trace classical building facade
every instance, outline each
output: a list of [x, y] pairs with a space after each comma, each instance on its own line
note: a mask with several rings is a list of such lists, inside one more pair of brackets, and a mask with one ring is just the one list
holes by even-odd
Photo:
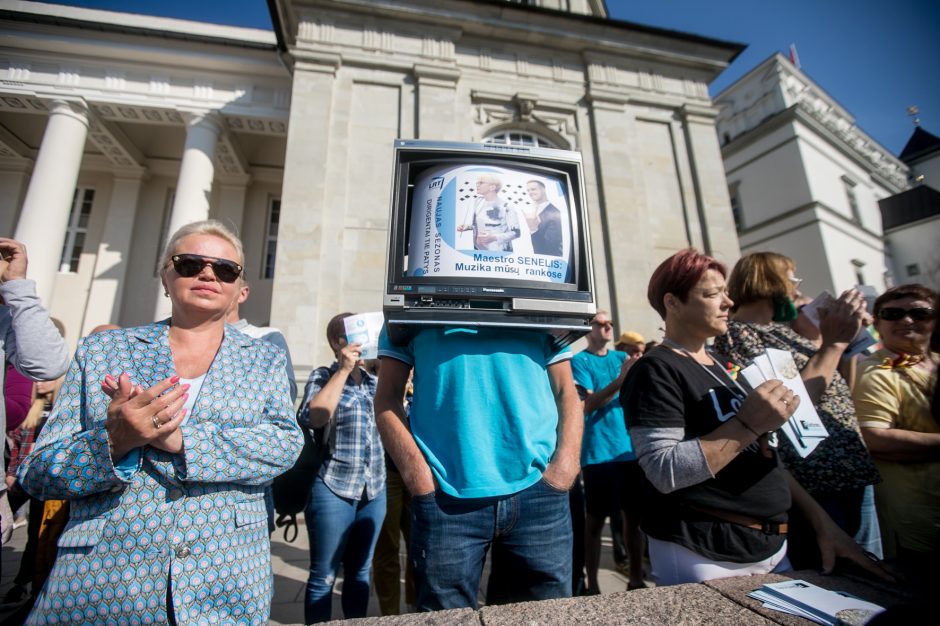
[[871, 284], [881, 292], [890, 281], [890, 261], [886, 256], [878, 201], [907, 188], [907, 166], [859, 129], [853, 117], [809, 77], [781, 54], [775, 54], [716, 96], [715, 103], [720, 109], [717, 125], [733, 209], [743, 252], [774, 250], [797, 260], [799, 273], [805, 280], [803, 292], [813, 297], [824, 289], [836, 294], [857, 284]]
[[660, 323], [644, 299], [651, 269], [675, 250], [692, 244], [732, 263], [739, 251], [707, 86], [742, 49], [740, 45], [608, 19], [603, 1], [592, 0], [501, 1], [497, 0], [270, 0], [274, 32], [26, 2], [10, 2], [0, 10], [0, 177], [7, 191], [0, 200], [0, 228], [28, 242], [32, 273], [54, 315], [65, 321], [71, 343], [99, 323], [139, 324], [167, 314], [154, 266], [163, 240], [178, 225], [208, 216], [223, 219], [242, 234], [252, 295], [242, 310], [247, 318], [283, 329], [300, 372], [331, 357], [322, 335], [325, 323], [335, 312], [379, 310], [383, 286], [392, 142], [396, 137], [481, 142], [537, 143], [583, 152], [599, 300], [619, 324], [655, 336]]

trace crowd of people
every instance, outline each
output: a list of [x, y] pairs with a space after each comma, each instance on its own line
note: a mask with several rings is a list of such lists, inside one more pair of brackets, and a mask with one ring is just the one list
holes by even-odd
[[[932, 590], [939, 579], [932, 562], [940, 553], [940, 416], [936, 293], [919, 283], [892, 287], [870, 308], [854, 288], [809, 311], [793, 260], [772, 252], [745, 254], [732, 269], [690, 248], [673, 254], [651, 274], [647, 299], [663, 322], [662, 342], [649, 342], [632, 330], [615, 337], [613, 318], [604, 310], [594, 315], [584, 349], [575, 354], [544, 332], [490, 327], [425, 327], [400, 346], [381, 335], [377, 361], [363, 361], [362, 346], [346, 339], [344, 312], [330, 319], [325, 334], [335, 360], [311, 371], [296, 412], [297, 389], [284, 335], [240, 319], [238, 306], [249, 296], [239, 238], [212, 220], [185, 225], [165, 245], [158, 272], [172, 310], [171, 318], [137, 328], [102, 327], [84, 338], [70, 361], [61, 332], [37, 299], [22, 244], [0, 237], [0, 348], [6, 361], [2, 417], [11, 453], [2, 490], [3, 539], [9, 540], [16, 508], [28, 508], [28, 541], [6, 604], [24, 603], [26, 623], [266, 623], [273, 596], [269, 540], [275, 513], [270, 484], [316, 446], [321, 455], [304, 483], [311, 566], [304, 596], [305, 623], [330, 621], [336, 579], [342, 570], [342, 617], [365, 617], [373, 581], [383, 614], [478, 606], [485, 560], [491, 568], [483, 593], [487, 604], [598, 594], [602, 530], [608, 519], [627, 590], [759, 573], [853, 565], [870, 575]], [[811, 404], [828, 434], [809, 455], [780, 431], [804, 402]], [[770, 350], [791, 356], [795, 368], [751, 387], [741, 371]], [[882, 344], [869, 354], [855, 355], [849, 346], [872, 323]], [[406, 578], [406, 607], [400, 606], [400, 577]], [[407, 568], [398, 566], [402, 544], [408, 553]], [[805, 391], [782, 380], [800, 377]]]

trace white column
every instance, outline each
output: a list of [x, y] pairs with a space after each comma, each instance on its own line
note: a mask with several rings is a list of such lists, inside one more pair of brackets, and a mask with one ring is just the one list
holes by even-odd
[[77, 181], [88, 128], [87, 108], [82, 101], [53, 100], [50, 106], [50, 113], [14, 236], [26, 245], [29, 261], [28, 276], [36, 280], [39, 297], [48, 307], [61, 258], [61, 252], [66, 236], [71, 205]]
[[97, 253], [95, 267], [87, 301], [82, 331], [83, 336], [96, 326], [107, 323], [118, 324], [134, 224], [138, 204], [139, 194], [145, 173], [141, 171], [116, 172], [104, 227]]
[[209, 215], [209, 199], [214, 178], [214, 157], [216, 145], [222, 127], [217, 115], [212, 113], [193, 115], [188, 120], [186, 140], [176, 189], [174, 202], [167, 235], [171, 235], [183, 225], [193, 222], [207, 219]]
[[[187, 124], [187, 133], [171, 216], [168, 225], [167, 234], [168, 238], [181, 227], [192, 222], [208, 219], [209, 215], [209, 200], [214, 177], [214, 166], [213, 162], [216, 144], [222, 127], [218, 117], [215, 113], [190, 114]], [[159, 283], [155, 319], [160, 320], [169, 316], [171, 308], [169, 300], [164, 296], [163, 286]]]

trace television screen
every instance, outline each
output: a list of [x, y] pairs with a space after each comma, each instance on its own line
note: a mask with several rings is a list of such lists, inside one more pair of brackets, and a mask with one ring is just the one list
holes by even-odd
[[559, 343], [569, 342], [588, 331], [595, 308], [590, 239], [581, 158], [578, 152], [529, 147], [408, 140], [396, 140], [391, 200], [385, 297], [383, 307], [392, 341], [402, 341], [418, 327], [432, 325], [468, 325], [525, 328], [553, 333]]
[[417, 178], [411, 202], [411, 223], [408, 250], [407, 275], [414, 277], [430, 276], [447, 278], [516, 279], [548, 283], [572, 283], [571, 265], [572, 238], [567, 185], [562, 176], [529, 171], [509, 166], [471, 164], [467, 165], [446, 165], [428, 169]]

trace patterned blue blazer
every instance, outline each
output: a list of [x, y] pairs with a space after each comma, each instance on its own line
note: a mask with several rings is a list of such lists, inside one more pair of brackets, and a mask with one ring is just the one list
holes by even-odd
[[145, 445], [134, 467], [113, 467], [104, 425], [109, 400], [99, 386], [105, 375], [130, 374], [132, 381], [146, 388], [175, 373], [168, 341], [168, 321], [141, 327], [103, 332], [86, 337], [78, 348], [57, 401], [33, 451], [20, 468], [19, 477], [27, 492], [41, 499], [68, 499], [71, 503], [70, 520], [59, 540], [57, 560], [30, 616], [28, 624], [102, 623], [121, 624], [167, 623], [168, 585], [177, 624], [267, 624], [272, 590], [269, 537], [263, 493], [265, 484], [294, 464], [303, 443], [290, 398], [283, 352], [265, 341], [253, 339], [226, 325], [224, 340], [208, 372], [187, 422], [182, 426], [184, 453], [174, 455]]

